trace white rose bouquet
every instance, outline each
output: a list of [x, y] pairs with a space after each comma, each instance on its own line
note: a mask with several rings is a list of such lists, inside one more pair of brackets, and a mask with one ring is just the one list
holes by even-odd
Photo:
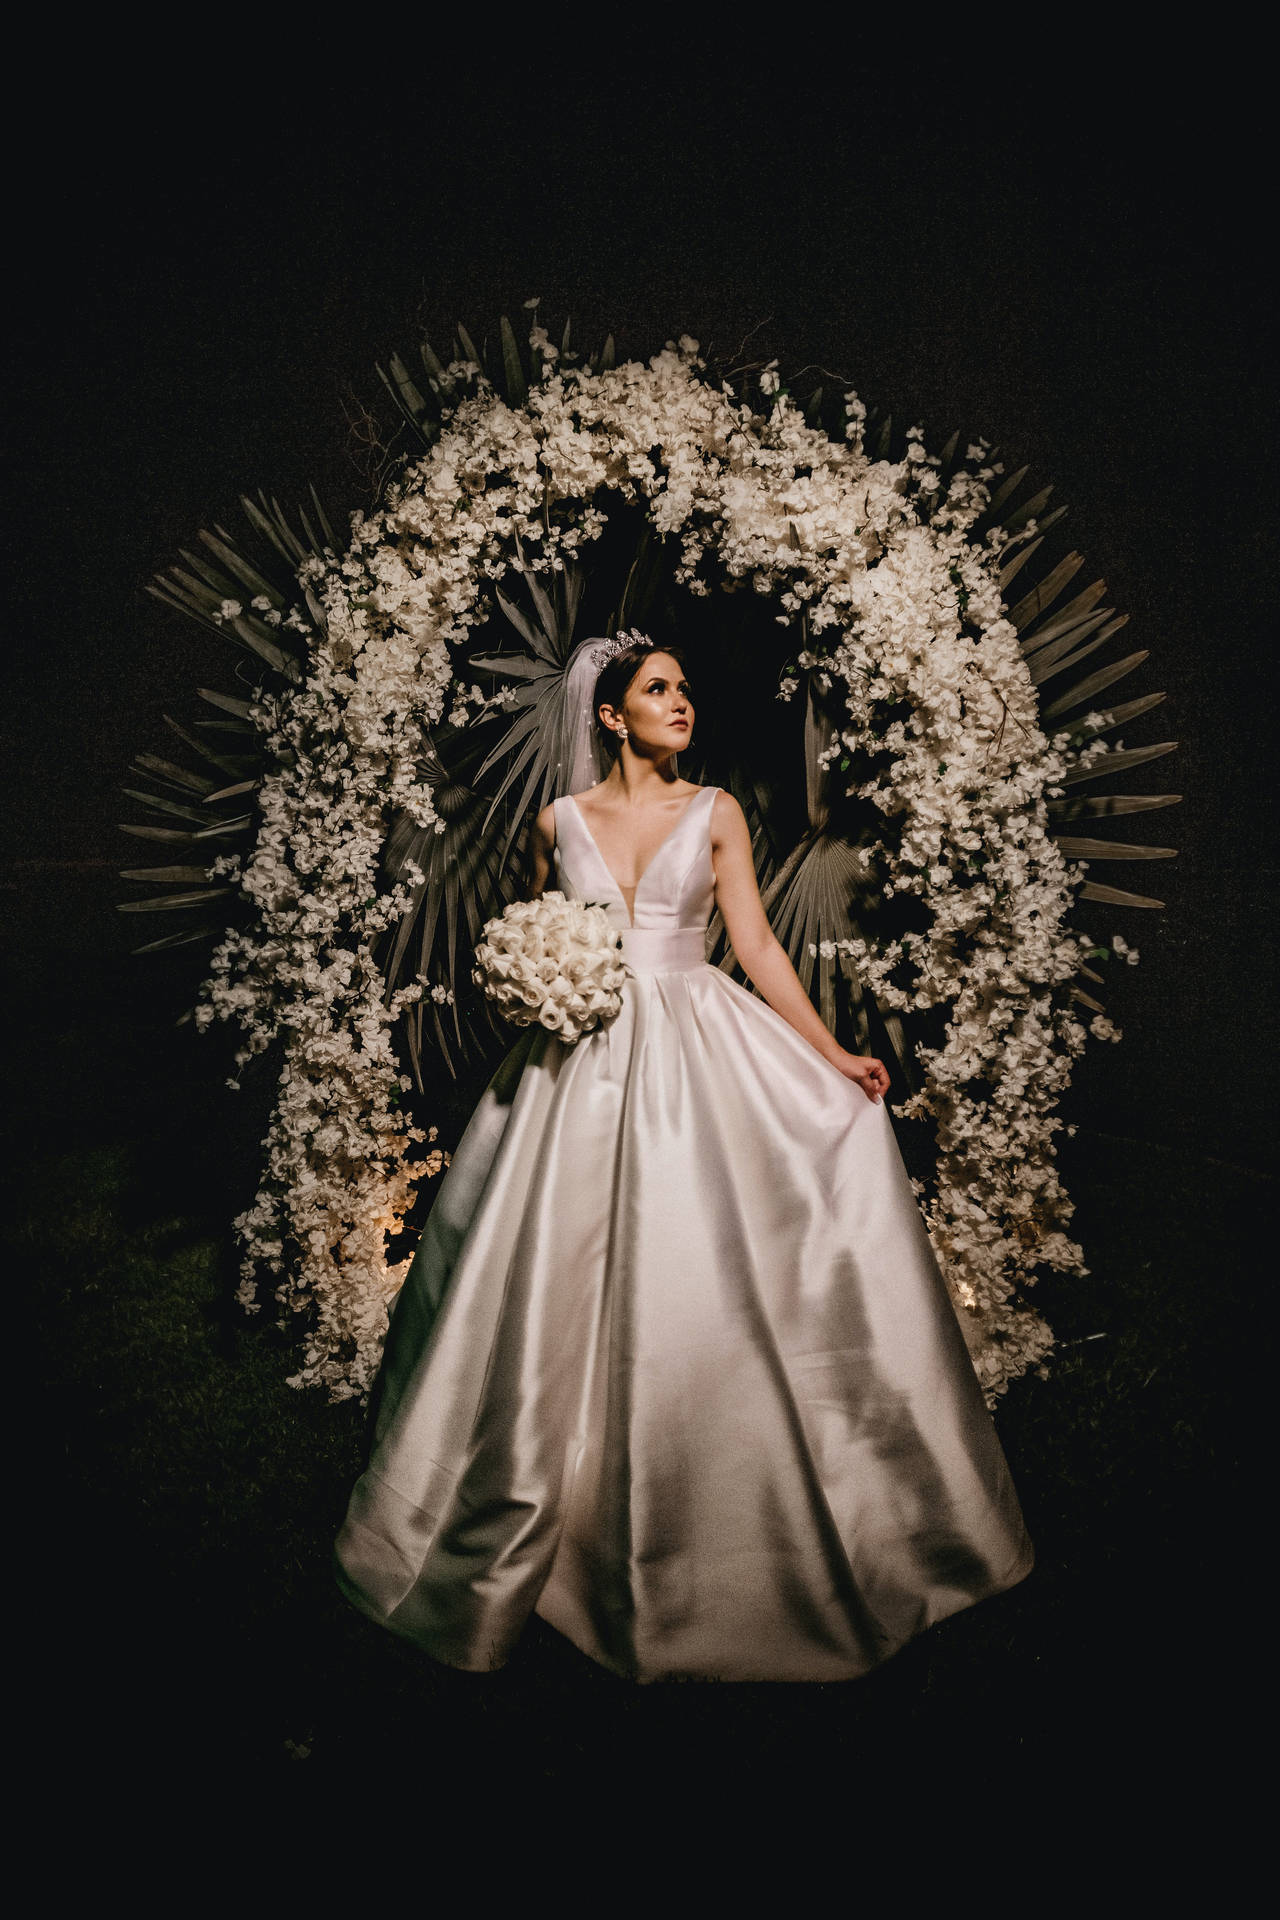
[[552, 890], [533, 901], [512, 902], [501, 916], [485, 923], [484, 937], [475, 950], [476, 966], [471, 977], [509, 1022], [522, 1026], [539, 1023], [570, 1044], [597, 1025], [615, 1017], [621, 1006], [621, 990], [631, 971], [622, 956], [620, 936], [602, 906], [569, 901], [562, 892]]

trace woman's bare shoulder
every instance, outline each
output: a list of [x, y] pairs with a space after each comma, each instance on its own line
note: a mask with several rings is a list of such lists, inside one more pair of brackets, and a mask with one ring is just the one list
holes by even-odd
[[747, 828], [746, 817], [739, 802], [727, 789], [717, 788], [711, 811], [712, 834], [717, 835], [733, 830], [739, 826]]

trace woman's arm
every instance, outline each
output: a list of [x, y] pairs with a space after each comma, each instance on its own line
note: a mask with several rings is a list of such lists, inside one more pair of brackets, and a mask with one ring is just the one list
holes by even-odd
[[528, 859], [528, 898], [538, 899], [546, 888], [552, 873], [552, 855], [555, 843], [555, 819], [553, 805], [548, 805], [541, 810], [535, 818], [532, 826]]
[[846, 1077], [857, 1082], [872, 1101], [879, 1102], [890, 1084], [885, 1066], [875, 1057], [854, 1055], [836, 1042], [807, 995], [787, 955], [771, 929], [761, 901], [755, 875], [750, 833], [742, 808], [732, 796], [721, 789], [713, 804], [711, 829], [717, 903], [737, 959], [769, 1005]]

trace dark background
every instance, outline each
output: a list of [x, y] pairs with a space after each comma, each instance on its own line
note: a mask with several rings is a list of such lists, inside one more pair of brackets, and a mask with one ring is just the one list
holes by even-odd
[[[1094, 1272], [1050, 1317], [1077, 1340], [1054, 1383], [1010, 1397], [1001, 1426], [1040, 1519], [1041, 1564], [1065, 1553], [1048, 1513], [1068, 1480], [1079, 1589], [1020, 1630], [1054, 1648], [1062, 1698], [1106, 1650], [1116, 1603], [1159, 1697], [1237, 1467], [1230, 1408], [1235, 1345], [1255, 1343], [1253, 1236], [1274, 1170], [1275, 847], [1270, 762], [1273, 627], [1264, 615], [1275, 443], [1262, 339], [1269, 256], [1260, 162], [1261, 100], [1244, 65], [1215, 52], [1068, 47], [995, 62], [963, 37], [939, 50], [924, 25], [864, 47], [747, 43], [670, 20], [571, 55], [572, 32], [530, 19], [519, 43], [476, 34], [346, 61], [296, 49], [171, 62], [144, 83], [104, 47], [61, 83], [55, 115], [17, 128], [9, 222], [12, 413], [6, 435], [4, 931], [14, 1090], [8, 1165], [48, 1208], [19, 1234], [56, 1427], [106, 1572], [95, 1589], [117, 1632], [141, 1579], [187, 1601], [197, 1566], [205, 1611], [194, 1662], [178, 1627], [165, 1657], [212, 1672], [293, 1670], [291, 1644], [366, 1649], [364, 1623], [271, 1616], [222, 1636], [212, 1625], [263, 1543], [228, 1545], [229, 1491], [183, 1528], [147, 1511], [183, 1500], [180, 1475], [147, 1493], [148, 1459], [166, 1418], [183, 1425], [182, 1473], [196, 1479], [226, 1452], [216, 1411], [201, 1438], [153, 1380], [143, 1412], [108, 1382], [159, 1366], [144, 1292], [114, 1336], [87, 1295], [93, 1248], [53, 1230], [48, 1209], [74, 1212], [78, 1167], [105, 1184], [96, 1236], [196, 1221], [219, 1267], [202, 1311], [219, 1359], [262, 1395], [264, 1457], [299, 1441], [338, 1448], [320, 1496], [296, 1462], [270, 1499], [300, 1502], [299, 1540], [327, 1540], [356, 1428], [322, 1406], [281, 1414], [283, 1360], [224, 1320], [227, 1220], [250, 1196], [260, 1115], [221, 1091], [218, 1045], [173, 1029], [196, 969], [127, 954], [156, 924], [116, 914], [117, 868], [146, 860], [117, 830], [130, 755], [165, 749], [161, 714], [196, 715], [195, 684], [231, 687], [232, 652], [143, 595], [201, 525], [237, 525], [239, 493], [264, 488], [291, 504], [313, 483], [338, 516], [367, 498], [346, 415], [361, 402], [383, 409], [373, 363], [463, 321], [478, 337], [536, 293], [553, 334], [571, 312], [580, 344], [615, 333], [620, 357], [648, 354], [680, 331], [727, 353], [755, 326], [758, 351], [833, 369], [901, 421], [986, 436], [1071, 503], [1065, 530], [1151, 657], [1123, 694], [1166, 688], [1168, 701], [1124, 731], [1126, 745], [1174, 737], [1180, 747], [1128, 786], [1183, 793], [1179, 807], [1135, 818], [1134, 838], [1178, 845], [1178, 859], [1096, 875], [1165, 899], [1164, 913], [1093, 909], [1087, 923], [1142, 950], [1106, 993], [1124, 1044], [1091, 1046], [1069, 1105], [1081, 1131], [1065, 1158]], [[1069, 1371], [1158, 1323], [1164, 1395], [1130, 1381], [1119, 1413], [1105, 1367], [1070, 1388]], [[239, 1741], [247, 1753], [289, 1757], [324, 1709], [281, 1704]], [[1159, 1522], [1133, 1545], [1139, 1510]]]

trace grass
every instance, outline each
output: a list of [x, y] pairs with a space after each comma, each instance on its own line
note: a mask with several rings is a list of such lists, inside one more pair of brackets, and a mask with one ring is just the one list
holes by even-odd
[[347, 1608], [330, 1579], [330, 1545], [363, 1457], [362, 1414], [284, 1385], [293, 1364], [287, 1338], [237, 1314], [229, 1219], [250, 1191], [258, 1117], [220, 1090], [208, 1042], [173, 1038], [162, 1016], [104, 992], [97, 1003], [26, 1028], [16, 1039], [30, 1094], [9, 1127], [9, 1269], [31, 1310], [36, 1397], [17, 1475], [32, 1532], [30, 1604], [45, 1667], [35, 1734], [47, 1754], [76, 1750], [160, 1770], [294, 1766], [344, 1773], [411, 1765], [421, 1780], [500, 1763], [553, 1782], [594, 1771], [604, 1755], [780, 1778], [959, 1748], [1043, 1760], [1082, 1748], [1169, 1759], [1189, 1742], [1189, 1708], [1212, 1709], [1222, 1678], [1222, 1624], [1203, 1611], [1242, 1458], [1235, 1387], [1256, 1275], [1251, 1240], [1266, 1185], [1259, 1174], [1082, 1128], [1063, 1156], [1092, 1275], [1043, 1288], [1045, 1310], [1063, 1342], [1050, 1379], [1018, 1381], [997, 1416], [1039, 1559], [1024, 1585], [935, 1628], [866, 1680], [830, 1686], [628, 1686], [595, 1667], [535, 1618], [503, 1673], [470, 1677], [439, 1668]]

